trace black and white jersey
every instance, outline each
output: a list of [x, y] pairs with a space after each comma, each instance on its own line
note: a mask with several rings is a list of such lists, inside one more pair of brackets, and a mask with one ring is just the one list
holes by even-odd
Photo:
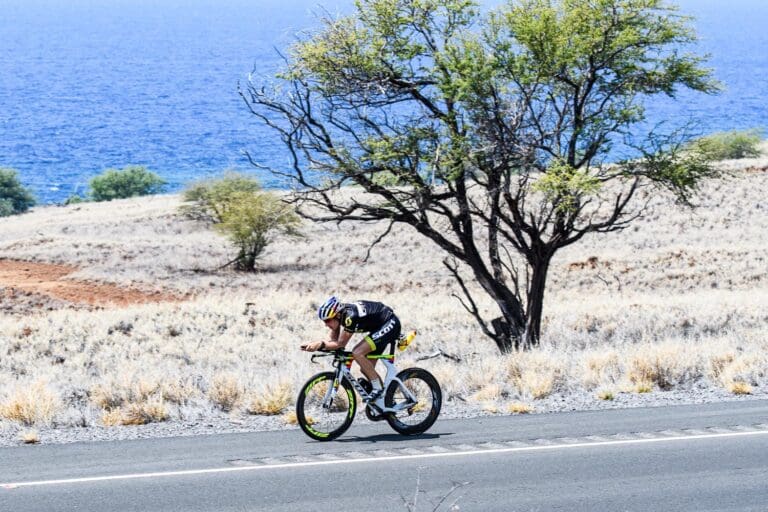
[[392, 309], [380, 302], [366, 301], [358, 301], [356, 302], [344, 304], [339, 314], [340, 322], [344, 330], [348, 332], [359, 333], [365, 332], [372, 333], [378, 330], [388, 322], [394, 315]]

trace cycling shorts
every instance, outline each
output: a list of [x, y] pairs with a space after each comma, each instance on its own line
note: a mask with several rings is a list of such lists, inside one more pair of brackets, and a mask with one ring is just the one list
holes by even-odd
[[392, 352], [394, 352], [394, 346], [401, 333], [401, 325], [397, 316], [393, 314], [377, 331], [371, 333], [364, 338], [372, 349], [371, 354], [377, 355], [381, 354], [386, 350], [388, 346], [391, 347]]

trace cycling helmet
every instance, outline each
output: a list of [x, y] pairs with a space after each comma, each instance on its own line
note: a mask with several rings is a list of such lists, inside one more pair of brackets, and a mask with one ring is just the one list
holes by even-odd
[[330, 319], [335, 318], [342, 304], [336, 296], [330, 296], [318, 309], [318, 317], [324, 321]]

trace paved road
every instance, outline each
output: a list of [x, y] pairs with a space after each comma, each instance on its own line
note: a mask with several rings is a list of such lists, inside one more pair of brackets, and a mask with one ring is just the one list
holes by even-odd
[[369, 510], [406, 511], [415, 498], [414, 511], [430, 511], [444, 497], [440, 510], [448, 510], [455, 501], [460, 510], [548, 511], [650, 511], [768, 510], [768, 401], [748, 401], [736, 403], [445, 421], [439, 421], [428, 435], [408, 439], [389, 433], [387, 425], [358, 423], [340, 440], [330, 443], [314, 443], [296, 429], [279, 432], [0, 449], [0, 511], [107, 510], [134, 511]]

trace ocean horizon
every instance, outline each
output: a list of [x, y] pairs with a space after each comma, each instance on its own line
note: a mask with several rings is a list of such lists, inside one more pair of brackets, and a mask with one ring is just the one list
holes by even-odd
[[[299, 32], [317, 27], [317, 16], [324, 8], [333, 13], [350, 11], [353, 0], [259, 0], [163, 0], [113, 0], [101, 3], [95, 0], [0, 0], [0, 167], [16, 169], [23, 184], [31, 189], [40, 203], [60, 203], [73, 194], [84, 193], [91, 178], [106, 169], [142, 164], [169, 182], [168, 192], [177, 191], [188, 183], [230, 170], [256, 172], [266, 187], [279, 188], [286, 186], [268, 173], [253, 170], [243, 153], [246, 149], [271, 166], [288, 165], [288, 155], [273, 133], [256, 121], [237, 92], [250, 74], [268, 79], [281, 67], [280, 50], [286, 50]], [[694, 121], [702, 134], [718, 131], [765, 127], [768, 116], [768, 36], [763, 26], [768, 17], [768, 3], [761, 0], [678, 0], [682, 12], [696, 17], [694, 25], [701, 40], [697, 52], [711, 54], [709, 65], [727, 89], [716, 97], [682, 92], [676, 100], [661, 98], [648, 103], [648, 123]]]

